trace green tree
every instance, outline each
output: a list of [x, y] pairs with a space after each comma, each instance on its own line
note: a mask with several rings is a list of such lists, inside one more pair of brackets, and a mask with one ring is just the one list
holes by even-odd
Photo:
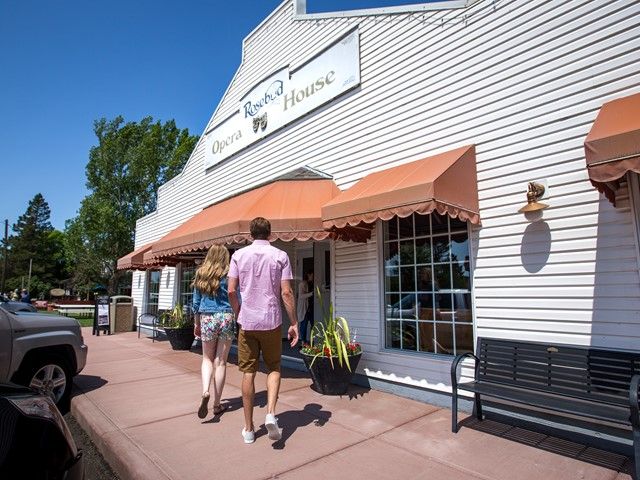
[[67, 260], [73, 267], [73, 279], [77, 287], [90, 288], [91, 283], [101, 282], [107, 285], [110, 293], [115, 293], [122, 276], [116, 269], [116, 260], [133, 249], [135, 225], [136, 220], [156, 209], [156, 192], [160, 186], [181, 171], [198, 140], [197, 136], [190, 136], [187, 129], [179, 129], [173, 120], [162, 123], [147, 116], [139, 122], [126, 122], [119, 116], [112, 120], [100, 119], [94, 123], [94, 132], [98, 140], [97, 145], [90, 149], [86, 172], [89, 194], [82, 202], [77, 216], [66, 224], [67, 243]]
[[9, 251], [8, 255], [7, 286], [12, 289], [20, 288], [23, 284], [27, 287], [30, 261], [32, 265], [30, 289], [32, 297], [48, 295], [48, 291], [66, 278], [64, 251], [63, 233], [58, 231], [54, 230], [50, 222], [50, 208], [41, 193], [37, 193], [30, 202], [24, 214], [20, 216], [12, 228], [14, 233], [8, 240]]

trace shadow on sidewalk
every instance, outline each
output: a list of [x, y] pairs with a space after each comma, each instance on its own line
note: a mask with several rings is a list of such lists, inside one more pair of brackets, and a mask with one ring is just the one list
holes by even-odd
[[460, 422], [460, 427], [464, 427], [491, 435], [503, 438], [569, 458], [576, 459], [580, 461], [631, 475], [632, 467], [632, 460], [624, 455], [608, 451], [573, 441], [526, 429], [522, 427], [510, 425], [491, 419], [478, 420], [471, 415]]
[[[228, 407], [221, 413], [216, 415], [211, 418], [202, 422], [203, 424], [216, 423], [220, 422], [220, 418], [227, 412], [231, 412], [237, 410], [242, 410], [243, 406], [242, 401], [242, 396], [227, 398], [222, 398], [221, 405]], [[265, 408], [267, 405], [267, 393], [265, 389], [256, 393], [254, 403], [254, 408]], [[212, 408], [210, 403], [210, 413]]]
[[75, 376], [73, 380], [73, 386], [75, 387], [72, 392], [72, 396], [78, 393], [78, 388], [82, 393], [86, 393], [99, 388], [107, 384], [108, 381], [99, 376], [80, 374]]
[[[277, 415], [279, 425], [282, 429], [282, 438], [272, 444], [273, 448], [277, 450], [284, 449], [287, 441], [296, 431], [299, 428], [306, 427], [313, 424], [316, 427], [323, 427], [331, 416], [331, 412], [322, 409], [321, 405], [314, 403], [306, 404], [302, 410], [291, 410], [283, 412]], [[268, 434], [263, 424], [256, 433], [256, 438]]]

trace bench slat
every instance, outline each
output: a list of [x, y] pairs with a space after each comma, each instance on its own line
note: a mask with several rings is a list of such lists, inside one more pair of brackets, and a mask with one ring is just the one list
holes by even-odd
[[626, 425], [630, 424], [628, 408], [615, 406], [599, 403], [577, 401], [573, 399], [533, 391], [516, 387], [512, 387], [481, 382], [471, 382], [457, 385], [459, 389], [482, 394], [535, 407], [548, 409], [564, 413], [581, 415], [590, 418], [610, 421]]

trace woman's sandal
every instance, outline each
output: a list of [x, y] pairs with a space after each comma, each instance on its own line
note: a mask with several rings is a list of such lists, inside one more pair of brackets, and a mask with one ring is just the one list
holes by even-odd
[[[208, 393], [207, 394], [203, 394], [201, 399], [201, 403], [197, 413], [199, 418], [203, 419], [207, 416], [208, 412], [208, 404], [210, 396]], [[214, 410], [215, 412], [215, 407]]]
[[214, 405], [213, 410], [214, 415], [219, 415], [221, 414], [228, 409], [228, 405], [224, 405], [220, 404], [222, 405]]

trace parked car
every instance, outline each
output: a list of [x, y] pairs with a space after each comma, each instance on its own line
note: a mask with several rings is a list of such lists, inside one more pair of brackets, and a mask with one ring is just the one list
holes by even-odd
[[64, 413], [68, 409], [72, 385], [72, 378], [84, 368], [87, 356], [87, 349], [82, 336], [80, 326], [76, 320], [62, 316], [18, 311], [13, 312], [5, 308], [4, 304], [0, 304], [0, 383], [11, 382], [30, 387], [49, 395]]
[[4, 308], [12, 312], [22, 311], [29, 312], [37, 312], [37, 308], [34, 306], [32, 304], [18, 301], [12, 301], [4, 295], [0, 297], [0, 305]]
[[0, 449], [0, 478], [15, 479], [80, 480], [84, 478], [84, 464], [82, 451], [78, 449], [64, 419], [51, 398], [32, 389], [10, 384], [0, 384]]

